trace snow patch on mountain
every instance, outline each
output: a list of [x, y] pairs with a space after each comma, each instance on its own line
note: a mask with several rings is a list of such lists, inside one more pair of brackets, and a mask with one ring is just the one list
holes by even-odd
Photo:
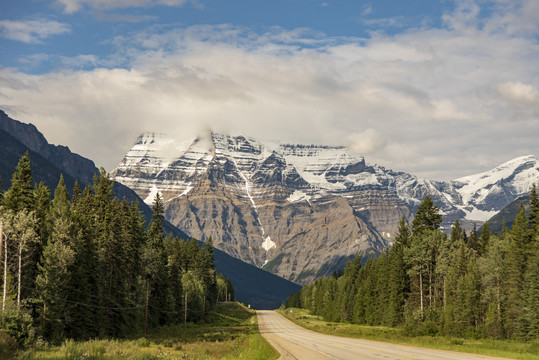
[[156, 195], [161, 191], [154, 185], [153, 184], [148, 195], [144, 200], [144, 201], [147, 205], [152, 206], [154, 202]]
[[262, 247], [266, 252], [270, 250], [271, 249], [276, 247], [276, 244], [271, 240], [270, 236], [267, 236], [264, 241], [262, 245]]
[[[209, 132], [201, 136], [185, 141], [177, 141], [168, 135], [152, 133], [142, 134], [113, 173], [115, 180], [143, 192], [146, 203], [152, 204], [157, 192], [168, 192], [168, 197], [180, 197], [188, 194], [203, 175], [208, 173], [210, 163], [229, 169], [225, 171], [226, 185], [238, 188], [250, 202], [260, 227], [261, 234], [265, 237], [265, 230], [258, 215], [256, 200], [265, 190], [270, 181], [277, 182], [291, 190], [286, 200], [291, 203], [316, 201], [330, 194], [343, 197], [353, 203], [362, 191], [377, 191], [394, 194], [413, 211], [427, 195], [431, 196], [443, 214], [451, 218], [463, 218], [473, 221], [485, 221], [517, 197], [528, 192], [533, 183], [539, 183], [539, 163], [533, 155], [520, 157], [507, 162], [489, 171], [460, 178], [453, 181], [433, 181], [405, 173], [389, 170], [377, 165], [367, 165], [363, 156], [351, 154], [345, 147], [335, 146], [262, 143], [250, 137], [223, 135]], [[359, 203], [352, 206], [357, 209], [365, 206]]]
[[286, 200], [291, 203], [295, 202], [306, 201], [310, 204], [311, 196], [310, 196], [302, 191], [301, 190], [297, 190], [290, 194], [290, 195]]

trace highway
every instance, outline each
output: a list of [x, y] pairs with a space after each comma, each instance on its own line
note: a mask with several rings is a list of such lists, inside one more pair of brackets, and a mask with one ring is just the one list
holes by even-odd
[[392, 360], [397, 359], [408, 360], [412, 359], [423, 360], [460, 360], [483, 359], [502, 359], [492, 357], [448, 351], [432, 349], [374, 341], [341, 337], [317, 333], [298, 326], [274, 311], [257, 311], [259, 327], [260, 332], [281, 355], [280, 359], [317, 360], [327, 359], [358, 360], [380, 359]]

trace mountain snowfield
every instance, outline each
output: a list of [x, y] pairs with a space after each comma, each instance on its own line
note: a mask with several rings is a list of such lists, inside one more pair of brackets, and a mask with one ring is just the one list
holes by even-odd
[[132, 189], [150, 205], [159, 191], [165, 200], [165, 218], [192, 236], [201, 239], [212, 237], [216, 246], [234, 256], [297, 282], [304, 283], [332, 271], [358, 252], [381, 251], [392, 243], [399, 219], [403, 215], [410, 219], [424, 197], [429, 194], [444, 215], [444, 227], [449, 228], [456, 218], [469, 228], [475, 223], [479, 225], [522, 194], [529, 192], [532, 184], [539, 182], [539, 163], [533, 155], [516, 158], [486, 172], [449, 181], [433, 181], [402, 172], [396, 172], [377, 165], [368, 165], [362, 156], [352, 154], [345, 147], [335, 146], [265, 143], [243, 136], [231, 136], [209, 132], [194, 139], [179, 141], [163, 134], [151, 133], [142, 134], [112, 174], [115, 180]]

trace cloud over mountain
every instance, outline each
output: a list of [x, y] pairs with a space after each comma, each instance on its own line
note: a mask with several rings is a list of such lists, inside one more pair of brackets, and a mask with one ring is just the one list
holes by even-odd
[[[454, 11], [444, 13], [441, 26], [420, 26], [394, 34], [377, 31], [367, 37], [331, 36], [311, 29], [255, 28], [228, 24], [183, 26], [175, 24], [151, 26], [117, 36], [106, 44], [115, 50], [105, 57], [88, 54], [73, 56], [72, 60], [51, 56], [39, 58], [57, 65], [58, 70], [35, 75], [4, 68], [0, 70], [0, 106], [17, 118], [37, 124], [53, 142], [66, 144], [111, 170], [138, 134], [144, 131], [162, 131], [194, 134], [207, 127], [220, 131], [243, 131], [261, 139], [350, 145], [360, 152], [369, 153], [370, 160], [395, 169], [410, 171], [429, 178], [448, 179], [483, 170], [514, 157], [538, 152], [536, 137], [539, 127], [536, 91], [539, 87], [537, 27], [534, 23], [534, 2], [520, 1], [518, 6], [502, 1], [492, 2], [488, 15], [481, 17], [475, 2], [461, 1]], [[522, 25], [515, 24], [517, 16], [522, 16]], [[350, 134], [359, 134], [355, 143]], [[68, 2], [74, 6], [84, 2]]]

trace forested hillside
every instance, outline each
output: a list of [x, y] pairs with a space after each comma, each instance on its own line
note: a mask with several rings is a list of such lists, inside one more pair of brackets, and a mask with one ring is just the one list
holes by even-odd
[[163, 205], [160, 196], [156, 195], [153, 207], [153, 216], [147, 229], [137, 204], [119, 200], [113, 197], [113, 183], [104, 171], [94, 178], [93, 184], [82, 190], [76, 182], [71, 199], [62, 176], [51, 198], [51, 190], [42, 183], [34, 187], [28, 152], [21, 159], [12, 177], [11, 186], [5, 193], [0, 192], [0, 239], [2, 279], [1, 292], [0, 335], [16, 339], [23, 347], [36, 341], [57, 343], [66, 338], [85, 339], [104, 337], [118, 337], [144, 333], [162, 325], [202, 320], [219, 300], [233, 299], [234, 293], [231, 282], [215, 272], [211, 238], [201, 249], [196, 240], [186, 241], [163, 235]]
[[317, 280], [289, 298], [287, 303], [289, 307], [307, 308], [314, 314], [323, 316], [326, 320], [371, 325], [402, 326], [409, 335], [440, 334], [464, 337], [486, 337], [528, 340], [539, 338], [539, 198], [534, 185], [530, 194], [530, 212], [527, 216], [522, 205], [510, 231], [506, 228], [498, 234], [492, 234], [486, 222], [480, 237], [474, 229], [467, 235], [456, 220], [449, 237], [439, 229], [443, 217], [428, 195], [422, 202], [410, 227], [402, 218], [394, 246], [376, 259], [369, 259], [363, 267], [359, 257], [348, 263], [343, 273]]

